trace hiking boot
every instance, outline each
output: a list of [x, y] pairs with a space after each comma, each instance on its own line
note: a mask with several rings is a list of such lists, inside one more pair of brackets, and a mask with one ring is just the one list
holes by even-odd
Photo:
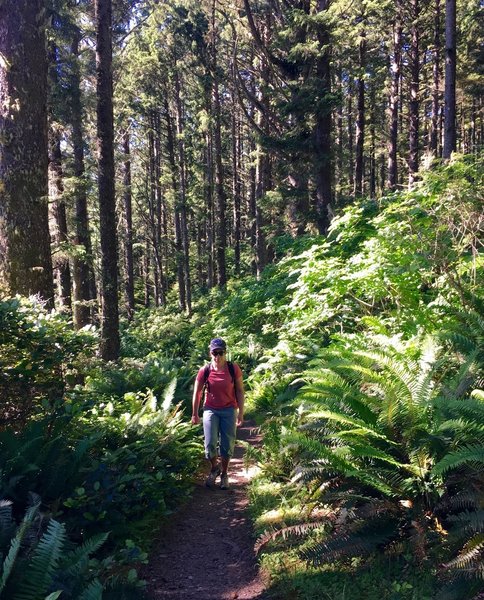
[[205, 484], [208, 487], [213, 487], [217, 478], [220, 474], [221, 472], [220, 468], [216, 467], [217, 468], [212, 469], [206, 479]]
[[230, 487], [227, 473], [223, 473], [221, 476], [220, 488], [223, 490], [228, 490]]

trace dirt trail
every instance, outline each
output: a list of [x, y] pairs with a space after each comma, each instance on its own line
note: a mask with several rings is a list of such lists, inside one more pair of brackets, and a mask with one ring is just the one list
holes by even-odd
[[[251, 525], [247, 515], [247, 504], [246, 486], [248, 478], [243, 465], [243, 447], [237, 443], [230, 468], [230, 490], [208, 489], [204, 486], [204, 480], [198, 481], [192, 498], [161, 532], [159, 541], [151, 553], [151, 560], [144, 573], [149, 599], [156, 600], [266, 600], [263, 583], [259, 574], [253, 550], [253, 542]], [[260, 440], [250, 424], [246, 424], [238, 430], [237, 438], [256, 445]]]

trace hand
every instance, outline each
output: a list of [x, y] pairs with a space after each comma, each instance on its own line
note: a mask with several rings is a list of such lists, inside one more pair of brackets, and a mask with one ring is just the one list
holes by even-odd
[[199, 415], [192, 415], [191, 419], [191, 423], [194, 424], [198, 424], [200, 423], [200, 419]]
[[241, 427], [244, 421], [244, 418], [243, 413], [241, 413], [239, 412], [237, 419], [237, 426]]

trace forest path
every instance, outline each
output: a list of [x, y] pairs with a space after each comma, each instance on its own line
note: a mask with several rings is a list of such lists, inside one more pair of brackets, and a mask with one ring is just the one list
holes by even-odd
[[[264, 587], [253, 551], [252, 527], [247, 512], [248, 502], [246, 488], [249, 478], [243, 464], [244, 447], [237, 441], [229, 472], [231, 490], [220, 490], [218, 486], [214, 489], [205, 488], [204, 479], [197, 482], [192, 498], [160, 531], [159, 540], [152, 551], [150, 562], [144, 573], [147, 584], [148, 598], [155, 600], [265, 600]], [[237, 439], [255, 445], [260, 444], [260, 438], [249, 422], [238, 428]]]

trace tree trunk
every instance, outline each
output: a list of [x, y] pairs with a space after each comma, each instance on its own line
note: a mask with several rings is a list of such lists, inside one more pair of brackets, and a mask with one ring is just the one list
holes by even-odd
[[[153, 116], [154, 149], [155, 159], [154, 180], [156, 203], [156, 249], [155, 253], [158, 262], [159, 282], [159, 303], [164, 307], [166, 303], [166, 283], [165, 279], [166, 267], [163, 263], [167, 256], [168, 250], [166, 243], [166, 207], [163, 196], [161, 181], [162, 153], [161, 150], [161, 128], [160, 115], [157, 110]], [[165, 237], [162, 233], [165, 232]]]
[[0, 279], [5, 287], [2, 291], [8, 294], [39, 294], [46, 302], [48, 307], [53, 307], [54, 297], [48, 214], [47, 66], [45, 31], [45, 9], [42, 0], [3, 0], [0, 5], [0, 177], [2, 184], [0, 191]]
[[185, 288], [186, 310], [189, 315], [191, 312], [191, 283], [190, 268], [189, 237], [187, 215], [187, 193], [186, 170], [184, 135], [184, 118], [183, 109], [181, 101], [181, 95], [179, 75], [175, 68], [175, 82], [176, 116], [179, 165], [178, 171], [180, 184], [179, 191], [179, 207], [183, 260], [184, 282]]
[[410, 87], [409, 116], [409, 158], [408, 162], [409, 172], [409, 178], [408, 185], [412, 186], [419, 169], [419, 118], [420, 100], [419, 96], [420, 80], [420, 75], [419, 20], [420, 13], [419, 0], [411, 0], [411, 11], [412, 23], [410, 53], [410, 74], [411, 78]]
[[56, 247], [56, 252], [53, 258], [54, 267], [57, 271], [58, 277], [59, 299], [61, 307], [70, 311], [72, 306], [71, 297], [71, 280], [69, 258], [65, 246], [69, 242], [67, 225], [66, 208], [63, 198], [64, 189], [63, 184], [62, 159], [60, 137], [60, 132], [56, 129], [54, 124], [51, 124], [49, 135], [49, 195], [53, 201], [53, 213], [56, 225], [55, 243]]
[[179, 308], [183, 311], [187, 310], [183, 252], [182, 230], [180, 214], [180, 204], [178, 184], [179, 179], [178, 174], [178, 168], [175, 156], [175, 147], [174, 130], [168, 101], [165, 98], [165, 106], [167, 126], [167, 145], [168, 157], [171, 169], [171, 174], [173, 193], [175, 204], [174, 218], [175, 240], [176, 264], [178, 288]]
[[351, 76], [348, 80], [348, 90], [347, 113], [348, 153], [348, 181], [350, 193], [354, 188], [354, 147], [353, 140], [354, 142], [353, 129], [353, 117], [352, 94], [353, 93]]
[[445, 86], [444, 109], [444, 135], [443, 158], [448, 160], [452, 153], [456, 148], [456, 0], [446, 0], [445, 47]]
[[374, 83], [372, 83], [370, 90], [370, 162], [369, 185], [369, 190], [370, 198], [376, 198], [376, 119], [377, 118], [376, 111], [376, 92]]
[[215, 284], [214, 246], [214, 234], [213, 211], [214, 203], [213, 160], [212, 136], [209, 128], [208, 128], [205, 135], [206, 142], [205, 155], [204, 187], [205, 193], [205, 232], [207, 263], [207, 285], [209, 289], [213, 288]]
[[363, 194], [364, 153], [365, 123], [365, 83], [364, 78], [366, 66], [366, 31], [363, 29], [360, 36], [359, 51], [359, 68], [360, 70], [357, 87], [358, 91], [356, 127], [356, 144], [355, 155], [356, 153], [355, 170], [354, 195], [358, 197]]
[[433, 78], [432, 85], [432, 100], [431, 119], [430, 134], [429, 149], [435, 156], [439, 155], [438, 120], [440, 104], [440, 75], [441, 41], [441, 26], [440, 21], [441, 17], [440, 4], [440, 0], [435, 0], [434, 36]]
[[213, 78], [213, 99], [214, 119], [215, 123], [214, 132], [215, 172], [215, 181], [217, 208], [216, 231], [217, 231], [216, 242], [217, 278], [217, 284], [221, 287], [225, 286], [227, 281], [226, 268], [226, 248], [227, 244], [226, 237], [226, 199], [224, 187], [224, 175], [222, 159], [221, 118], [221, 111], [219, 91], [219, 85], [216, 77]]
[[134, 287], [133, 237], [132, 211], [131, 172], [130, 137], [128, 129], [123, 133], [123, 144], [124, 160], [123, 164], [124, 204], [124, 215], [125, 237], [124, 244], [125, 266], [125, 304], [128, 321], [131, 321], [134, 315], [135, 306]]
[[[338, 182], [335, 202], [338, 204], [342, 195], [342, 190], [344, 178], [343, 165], [344, 147], [343, 124], [343, 103], [342, 99], [337, 108], [337, 176], [336, 181]], [[338, 72], [338, 89], [342, 98], [344, 97], [343, 90], [342, 71], [340, 66]]]
[[161, 283], [160, 272], [161, 258], [159, 252], [159, 231], [157, 215], [156, 183], [155, 180], [155, 162], [154, 117], [152, 112], [149, 117], [148, 142], [148, 170], [147, 174], [148, 188], [148, 192], [147, 196], [149, 209], [149, 228], [154, 260], [153, 265], [154, 293], [154, 303], [156, 307], [160, 306], [161, 300]]
[[75, 231], [74, 244], [76, 248], [73, 258], [73, 273], [74, 325], [78, 330], [91, 322], [91, 301], [97, 297], [94, 273], [92, 267], [92, 248], [90, 235], [85, 178], [84, 151], [84, 146], [82, 124], [83, 118], [82, 109], [79, 66], [78, 64], [80, 32], [76, 30], [71, 46], [71, 53], [73, 57], [73, 64], [71, 74], [71, 119], [74, 162], [73, 166], [75, 181], [74, 195], [75, 209]]
[[[315, 139], [315, 171], [316, 193], [316, 224], [320, 234], [325, 234], [329, 228], [332, 212], [332, 176], [331, 153], [331, 129], [332, 123], [331, 108], [328, 104], [328, 98], [331, 91], [331, 78], [329, 46], [329, 37], [326, 24], [319, 24], [317, 33], [319, 48], [319, 54], [316, 66], [316, 74], [320, 89], [320, 95], [319, 106], [317, 111], [314, 135]], [[330, 0], [318, 0], [316, 12], [321, 13], [328, 10]]]
[[58, 299], [61, 308], [70, 311], [72, 306], [71, 297], [71, 280], [69, 260], [67, 249], [68, 237], [66, 208], [63, 196], [64, 194], [61, 143], [61, 131], [55, 117], [56, 113], [54, 102], [55, 95], [58, 91], [58, 63], [57, 59], [58, 49], [52, 41], [49, 45], [49, 84], [51, 91], [48, 104], [49, 122], [48, 142], [49, 146], [49, 198], [51, 202], [53, 216], [56, 225], [54, 237], [55, 243], [53, 258], [53, 267], [57, 273]]
[[[239, 162], [240, 134], [239, 127], [239, 123], [237, 119], [237, 110], [236, 95], [234, 91], [232, 94], [232, 116], [231, 123], [232, 145], [232, 183], [233, 205], [233, 219], [234, 271], [236, 276], [240, 276], [240, 257], [241, 235], [241, 200], [240, 185]], [[234, 75], [234, 86], [236, 84]]]
[[114, 135], [112, 95], [113, 91], [112, 72], [112, 13], [111, 0], [95, 0], [97, 45], [96, 50], [97, 110], [99, 209], [100, 219], [102, 310], [100, 353], [103, 360], [116, 360], [119, 356], [120, 345], [119, 330], [117, 258], [117, 244], [115, 202]]
[[390, 120], [388, 154], [388, 167], [387, 172], [389, 189], [394, 190], [398, 184], [398, 166], [397, 161], [399, 113], [400, 78], [401, 62], [402, 29], [401, 20], [401, 7], [400, 2], [397, 2], [396, 10], [397, 12], [393, 25], [393, 53], [391, 65], [391, 88], [389, 102], [389, 112]]

